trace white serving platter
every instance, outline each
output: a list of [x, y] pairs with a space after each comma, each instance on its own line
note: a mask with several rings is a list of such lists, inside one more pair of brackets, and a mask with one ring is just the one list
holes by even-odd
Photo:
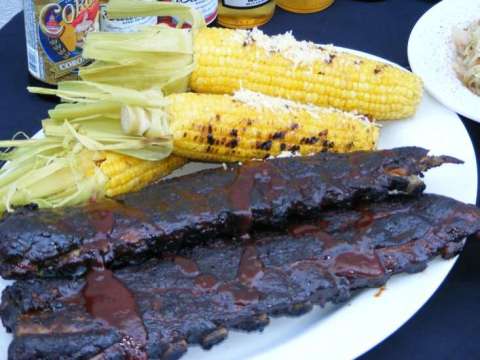
[[[455, 263], [455, 259], [447, 261], [438, 259], [433, 261], [424, 272], [412, 275], [399, 275], [391, 279], [380, 296], [376, 296], [378, 289], [364, 290], [347, 303], [335, 306], [331, 305], [323, 309], [317, 308], [305, 315], [295, 318], [275, 318], [263, 332], [246, 334], [232, 331], [227, 340], [210, 350], [205, 352], [198, 347], [192, 347], [182, 359], [189, 360], [241, 360], [245, 359], [270, 360], [298, 358], [315, 360], [322, 359], [337, 360], [352, 359], [369, 350], [396, 330], [417, 312], [432, 295], [445, 278]], [[383, 149], [401, 146], [420, 146], [430, 149], [432, 154], [444, 154], [458, 157], [466, 162], [462, 165], [446, 165], [428, 172], [425, 177], [427, 191], [449, 196], [464, 202], [475, 203], [477, 190], [477, 167], [473, 147], [468, 134], [458, 116], [443, 106], [426, 93], [416, 114], [411, 119], [383, 122], [379, 147]], [[0, 325], [0, 360], [6, 360], [8, 345], [12, 338]], [[172, 176], [177, 176], [202, 169], [209, 165], [190, 162], [186, 167], [175, 172]], [[10, 282], [0, 279], [0, 291]], [[377, 58], [367, 54], [356, 52], [365, 56]]]

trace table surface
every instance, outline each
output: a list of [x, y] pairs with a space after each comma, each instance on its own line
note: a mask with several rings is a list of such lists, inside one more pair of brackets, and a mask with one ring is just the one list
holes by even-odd
[[[476, 359], [480, 358], [480, 343], [478, 339], [480, 332], [480, 266], [477, 260], [480, 255], [480, 241], [470, 238], [459, 260], [441, 287], [418, 313], [389, 338], [361, 357], [362, 360], [388, 359]], [[269, 33], [278, 33], [293, 29], [297, 38], [312, 40], [319, 43], [329, 43], [360, 50], [386, 58], [408, 68], [406, 48], [410, 31], [421, 15], [437, 2], [432, 0], [389, 0], [381, 2], [365, 2], [353, 0], [337, 0], [333, 6], [321, 13], [305, 15], [296, 15], [277, 10], [273, 20], [262, 28]], [[22, 15], [17, 15], [0, 30], [0, 72], [3, 84], [0, 88], [0, 111], [3, 116], [0, 126], [0, 138], [7, 139], [21, 129], [31, 135], [41, 128], [38, 120], [45, 116], [47, 109], [52, 106], [52, 100], [28, 94], [24, 88], [32, 82], [27, 73]], [[0, 0], [2, 9], [0, 15], [0, 27], [19, 7], [19, 0]], [[466, 119], [462, 120], [469, 133], [479, 160], [480, 125]], [[4, 8], [4, 1], [12, 6]], [[347, 347], [348, 339], [344, 339]]]

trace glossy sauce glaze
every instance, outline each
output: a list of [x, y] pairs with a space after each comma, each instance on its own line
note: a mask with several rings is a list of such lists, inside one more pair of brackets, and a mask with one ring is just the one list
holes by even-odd
[[216, 277], [212, 275], [208, 274], [203, 274], [196, 277], [194, 283], [196, 287], [204, 291], [210, 291], [215, 289], [218, 287], [219, 283]]
[[263, 270], [264, 266], [261, 260], [259, 259], [256, 246], [253, 244], [253, 240], [249, 238], [248, 242], [251, 243], [245, 246], [242, 252], [239, 263], [236, 277], [233, 281], [222, 284], [219, 288], [219, 292], [228, 293], [233, 297], [235, 305], [240, 306], [247, 306], [260, 300], [263, 295], [256, 287], [257, 281], [261, 280], [264, 273]]
[[[117, 229], [121, 227], [122, 223], [121, 219], [127, 219], [134, 220], [148, 224], [148, 217], [142, 210], [127, 206], [119, 201], [109, 199], [101, 202], [92, 202], [85, 206], [84, 210], [91, 228], [90, 230], [95, 235], [89, 238], [85, 243], [82, 249], [82, 253], [90, 253], [94, 258], [95, 267], [102, 267], [105, 261], [104, 257], [111, 249], [113, 241], [112, 233]], [[129, 235], [133, 235], [128, 231], [124, 231], [122, 239], [126, 239]], [[70, 227], [74, 226], [72, 223]]]
[[147, 333], [141, 317], [138, 310], [135, 298], [131, 291], [118, 279], [114, 275], [110, 270], [93, 270], [86, 276], [86, 283], [82, 293], [86, 311], [94, 318], [100, 320], [117, 329], [124, 336], [120, 345], [125, 352], [128, 358], [141, 360], [147, 359], [146, 350]]
[[[73, 208], [66, 211], [51, 211], [40, 209], [34, 213], [26, 210], [5, 218], [0, 225], [0, 232], [5, 249], [14, 249], [7, 252], [0, 247], [0, 273], [5, 277], [32, 275], [49, 276], [72, 274], [77, 277], [91, 268], [93, 252], [97, 249], [106, 266], [119, 266], [150, 258], [160, 251], [168, 251], [180, 248], [184, 243], [193, 244], [215, 236], [237, 236], [264, 228], [279, 229], [289, 225], [291, 217], [303, 217], [306, 213], [311, 216], [332, 206], [349, 207], [356, 201], [368, 196], [369, 202], [381, 198], [393, 190], [401, 191], [416, 186], [417, 192], [423, 183], [385, 174], [385, 168], [404, 168], [407, 174], [415, 174], [429, 166], [425, 159], [438, 166], [444, 159], [427, 158], [425, 149], [404, 148], [394, 150], [352, 154], [319, 154], [312, 157], [279, 159], [246, 163], [242, 166], [232, 166], [225, 169], [213, 169], [169, 180], [123, 197], [117, 202], [98, 203], [84, 208]], [[26, 224], [30, 235], [20, 246], [17, 240], [23, 233]], [[113, 213], [113, 229], [104, 237], [104, 232], [110, 230], [111, 217], [107, 212]], [[69, 225], [55, 228], [52, 224], [60, 221]], [[100, 214], [103, 221], [97, 221], [91, 218]], [[359, 170], [359, 177], [353, 177], [351, 173]], [[44, 273], [35, 272], [39, 267]], [[56, 246], [50, 249], [52, 242]]]
[[251, 229], [252, 223], [251, 200], [252, 192], [255, 182], [255, 176], [257, 173], [256, 167], [245, 164], [236, 168], [236, 176], [228, 191], [229, 193], [229, 200], [233, 209], [233, 213], [236, 218], [236, 222], [238, 227], [238, 231], [240, 235], [247, 233]]
[[197, 265], [194, 261], [184, 257], [179, 256], [175, 256], [174, 261], [177, 267], [185, 276], [192, 277], [199, 275], [199, 269]]
[[321, 241], [323, 245], [323, 249], [327, 249], [333, 247], [340, 242], [333, 237], [326, 230], [330, 224], [324, 220], [319, 220], [312, 223], [304, 223], [296, 224], [289, 228], [289, 232], [292, 236], [297, 237], [308, 236], [312, 236]]
[[373, 213], [367, 210], [360, 210], [357, 217], [353, 218], [350, 222], [346, 222], [342, 228], [346, 231], [358, 232], [353, 241], [347, 243], [342, 239], [337, 239], [331, 235], [331, 231], [328, 231], [329, 222], [323, 220], [312, 223], [298, 224], [289, 228], [289, 233], [295, 237], [310, 236], [321, 242], [324, 253], [324, 257], [318, 260], [318, 265], [323, 267], [338, 276], [343, 276], [347, 278], [351, 278], [360, 276], [369, 277], [378, 277], [386, 273], [375, 254], [375, 249], [368, 245], [368, 239], [363, 239], [363, 232], [369, 228], [373, 223], [375, 217]]
[[354, 227], [359, 230], [369, 227], [373, 222], [374, 220], [374, 214], [370, 211], [366, 210], [362, 210], [361, 213], [361, 217], [355, 222]]
[[259, 259], [256, 246], [252, 244], [246, 246], [241, 256], [239, 265], [237, 277], [240, 282], [245, 285], [254, 285], [255, 281], [256, 280], [263, 276], [263, 270], [264, 266], [261, 260]]
[[[261, 330], [268, 322], [268, 316], [281, 314], [296, 315], [308, 311], [314, 305], [347, 300], [360, 288], [383, 286], [391, 275], [400, 272], [412, 273], [423, 270], [429, 260], [438, 255], [449, 258], [461, 249], [463, 237], [480, 231], [480, 212], [478, 208], [436, 195], [425, 195], [417, 198], [408, 197], [389, 199], [383, 202], [365, 204], [354, 210], [339, 209], [322, 211], [320, 221], [312, 220], [294, 226], [288, 231], [254, 231], [249, 239], [221, 237], [180, 249], [175, 256], [164, 254], [162, 258], [115, 271], [115, 276], [108, 271], [91, 270], [86, 280], [37, 279], [16, 282], [5, 290], [0, 314], [6, 327], [12, 330], [23, 328], [23, 333], [15, 332], [16, 339], [9, 351], [21, 357], [27, 353], [24, 346], [45, 357], [55, 351], [55, 358], [66, 358], [76, 350], [71, 345], [76, 340], [102, 339], [100, 346], [86, 349], [89, 358], [99, 355], [108, 358], [141, 358], [146, 351], [154, 358], [177, 358], [186, 351], [189, 344], [200, 344], [206, 349], [224, 339], [228, 329]], [[75, 330], [66, 335], [50, 329], [60, 329], [66, 325]], [[47, 325], [44, 332], [34, 333], [38, 326]], [[55, 346], [45, 344], [48, 339], [55, 341]], [[324, 234], [330, 236], [326, 247]]]
[[385, 274], [383, 267], [378, 259], [373, 252], [367, 255], [359, 251], [343, 252], [335, 257], [334, 257], [331, 268], [331, 271], [338, 276], [353, 277], [357, 276], [372, 277], [378, 277]]
[[279, 171], [269, 161], [251, 161], [235, 168], [236, 175], [228, 190], [228, 194], [233, 213], [237, 219], [237, 223], [238, 233], [241, 235], [249, 232], [252, 226], [253, 219], [252, 208], [252, 193], [254, 189], [261, 194], [265, 202], [271, 206], [281, 195], [282, 191], [287, 185], [287, 183]]
[[114, 213], [109, 210], [92, 210], [88, 212], [89, 220], [92, 226], [97, 233], [105, 234], [110, 234], [113, 230], [115, 223]]

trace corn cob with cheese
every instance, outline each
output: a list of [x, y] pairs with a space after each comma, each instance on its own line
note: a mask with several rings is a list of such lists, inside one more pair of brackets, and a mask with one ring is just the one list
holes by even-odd
[[[323, 47], [310, 42], [295, 40], [291, 33], [269, 37], [256, 28], [251, 31], [201, 27], [201, 23], [194, 31], [157, 27], [148, 27], [135, 34], [117, 34], [93, 33], [88, 36], [84, 49], [84, 56], [98, 61], [80, 71], [80, 75], [85, 80], [125, 86], [140, 89], [147, 89], [154, 86], [162, 87], [166, 93], [185, 91], [189, 86], [194, 92], [207, 93], [232, 94], [239, 89], [246, 89], [307, 104], [336, 108], [346, 111], [355, 111], [378, 120], [400, 119], [413, 115], [422, 97], [423, 87], [420, 78], [408, 71], [377, 61], [336, 50], [330, 46]], [[160, 15], [164, 4], [140, 1], [112, 0], [109, 4], [109, 15], [114, 16], [130, 16]]]
[[[173, 154], [193, 160], [219, 162], [231, 162], [265, 158], [278, 155], [284, 151], [307, 155], [319, 152], [345, 152], [375, 149], [379, 135], [379, 126], [365, 116], [332, 108], [321, 108], [245, 90], [238, 91], [233, 95], [186, 93], [171, 94], [165, 97], [161, 93], [148, 90], [150, 106], [156, 106], [156, 112], [146, 111], [143, 106], [125, 105], [117, 109], [117, 114], [122, 113], [119, 119], [110, 113], [102, 114], [102, 119], [108, 115], [117, 125], [121, 124], [125, 136], [136, 136], [147, 139], [158, 118], [162, 119], [160, 123], [165, 124], [153, 135], [170, 134]], [[49, 113], [54, 119], [71, 118], [73, 114], [82, 114], [83, 118], [89, 119], [101, 109], [110, 106], [112, 98], [105, 101], [108, 106], [101, 106], [103, 100], [91, 103], [105, 94], [98, 90], [98, 84], [79, 81], [59, 83], [59, 90], [51, 90], [39, 89], [42, 93], [55, 94], [66, 99], [65, 95], [77, 101], [87, 101], [86, 106], [71, 104], [65, 109], [60, 109], [60, 116], [55, 110]], [[119, 98], [125, 88], [109, 86], [113, 98]], [[136, 99], [141, 99], [145, 93], [129, 90], [129, 96]], [[63, 135], [55, 130], [50, 134], [50, 126], [44, 126], [45, 134], [58, 136]], [[85, 126], [80, 120], [78, 132], [87, 133], [88, 121]], [[170, 154], [165, 150], [155, 159], [160, 160]], [[91, 132], [94, 137], [97, 133]]]
[[173, 153], [180, 156], [202, 161], [224, 162], [243, 161], [250, 159], [263, 159], [270, 156], [276, 156], [284, 151], [307, 155], [319, 152], [345, 152], [375, 149], [379, 133], [379, 127], [362, 116], [333, 109], [324, 109], [275, 98], [248, 91], [240, 91], [233, 96], [190, 93], [168, 95], [166, 111], [168, 116], [173, 139]]
[[296, 41], [290, 33], [270, 37], [255, 29], [250, 31], [215, 28], [207, 28], [199, 30], [194, 39], [194, 57], [196, 66], [190, 78], [190, 86], [193, 91], [204, 93], [232, 93], [241, 88], [247, 89], [304, 103], [336, 108], [348, 111], [356, 111], [379, 120], [397, 119], [413, 116], [422, 96], [422, 82], [416, 75], [388, 64], [344, 52], [336, 51], [332, 46], [322, 47], [312, 43]]
[[[0, 159], [9, 161], [0, 171], [0, 210], [10, 210], [14, 207], [34, 202], [42, 207], [55, 207], [76, 205], [104, 197], [111, 197], [138, 190], [166, 175], [186, 163], [186, 159], [217, 162], [229, 162], [268, 158], [286, 152], [308, 155], [319, 152], [345, 152], [375, 149], [380, 129], [377, 125], [362, 115], [302, 104], [245, 90], [236, 92], [234, 96], [227, 95], [188, 93], [172, 94], [165, 97], [159, 91], [138, 92], [133, 90], [76, 81], [60, 83], [58, 89], [30, 89], [45, 94], [54, 94], [78, 103], [62, 104], [49, 112], [51, 118], [43, 121], [44, 139], [1, 141], [0, 147], [18, 147], [13, 151], [0, 155]], [[144, 98], [150, 96], [147, 104]]]

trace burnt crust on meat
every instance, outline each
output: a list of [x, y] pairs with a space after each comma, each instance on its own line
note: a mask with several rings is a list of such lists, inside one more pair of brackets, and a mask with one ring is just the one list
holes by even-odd
[[203, 171], [190, 175], [161, 182], [139, 192], [124, 196], [115, 201], [108, 201], [83, 207], [57, 210], [35, 210], [24, 208], [4, 217], [0, 222], [0, 275], [5, 278], [14, 278], [67, 276], [72, 277], [83, 275], [91, 268], [100, 264], [112, 268], [143, 261], [161, 251], [177, 249], [217, 235], [230, 236], [264, 227], [284, 228], [293, 216], [309, 216], [321, 209], [335, 207], [348, 207], [362, 199], [378, 201], [393, 193], [408, 193], [416, 195], [422, 192], [425, 186], [418, 176], [430, 168], [445, 163], [461, 163], [457, 159], [446, 157], [429, 157], [425, 148], [406, 147], [390, 150], [344, 154], [320, 154], [309, 157], [278, 159]]
[[[229, 329], [258, 330], [268, 325], [270, 316], [302, 314], [311, 310], [314, 305], [346, 301], [357, 289], [381, 286], [394, 274], [402, 272], [412, 273], [423, 270], [434, 256], [451, 257], [461, 250], [464, 238], [480, 231], [480, 209], [439, 195], [422, 195], [416, 198], [399, 196], [376, 203], [358, 204], [352, 209], [325, 210], [318, 218], [291, 225], [286, 231], [253, 233], [251, 239], [221, 238], [184, 248], [175, 254], [163, 253], [162, 258], [114, 271], [90, 271], [86, 279], [49, 279], [19, 280], [3, 292], [0, 314], [5, 327], [14, 333], [14, 339], [9, 348], [9, 359], [83, 359], [87, 358], [104, 359], [176, 359], [186, 352], [188, 345], [198, 344], [207, 349], [220, 342], [227, 336]], [[115, 300], [111, 306], [128, 315], [130, 321], [113, 324], [101, 303], [102, 296], [108, 296], [112, 286], [117, 287], [114, 295], [127, 301]]]

